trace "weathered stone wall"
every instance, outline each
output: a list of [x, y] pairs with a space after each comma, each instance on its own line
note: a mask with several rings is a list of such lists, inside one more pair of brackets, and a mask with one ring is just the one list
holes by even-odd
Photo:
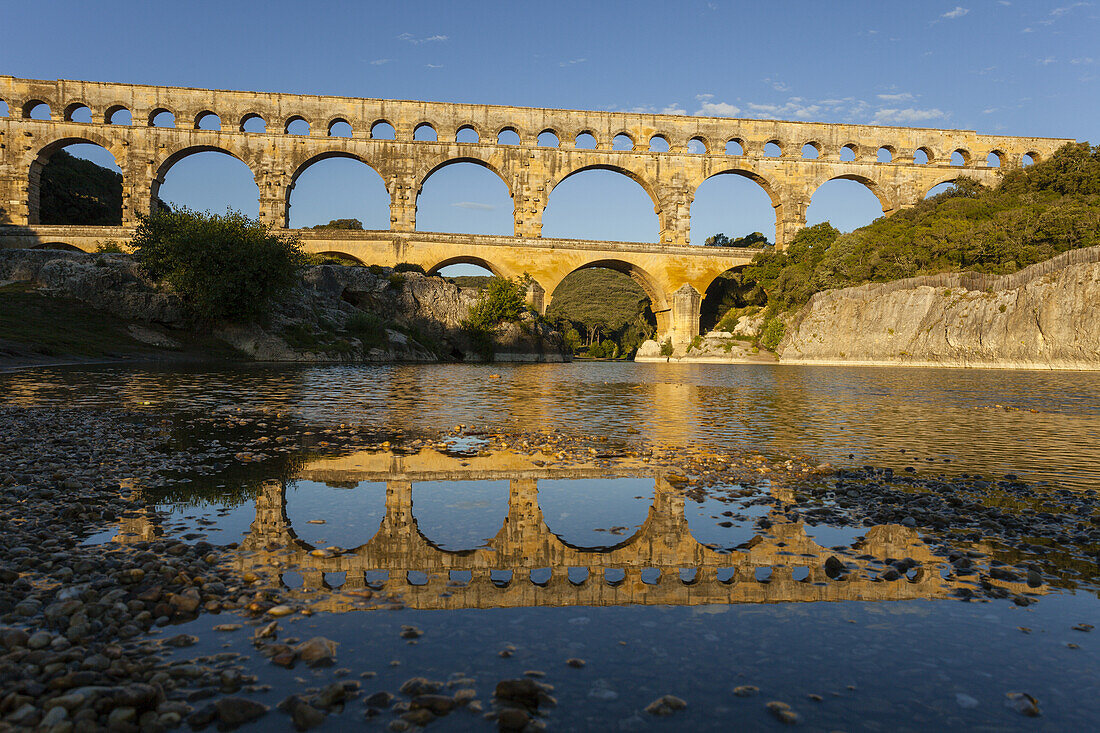
[[783, 363], [887, 364], [1009, 368], [1100, 369], [1100, 321], [1095, 317], [1100, 305], [1100, 247], [1072, 251], [1004, 277], [967, 273], [930, 276], [817, 293], [798, 314], [778, 350]]

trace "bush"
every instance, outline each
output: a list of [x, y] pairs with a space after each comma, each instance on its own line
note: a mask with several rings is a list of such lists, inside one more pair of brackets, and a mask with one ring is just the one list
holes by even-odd
[[345, 330], [351, 335], [357, 338], [366, 346], [374, 346], [382, 344], [386, 341], [385, 327], [382, 319], [375, 314], [364, 311], [359, 311], [350, 316], [345, 324]]
[[399, 287], [403, 285], [406, 280], [404, 276], [395, 272], [390, 274], [388, 278], [388, 282], [391, 287]]
[[425, 268], [418, 264], [403, 262], [395, 265], [393, 269], [396, 273], [409, 272], [414, 272], [425, 275], [427, 274]]
[[128, 253], [129, 250], [124, 247], [115, 240], [111, 239], [96, 242], [96, 253], [103, 254], [110, 253], [123, 254]]
[[134, 257], [149, 277], [167, 284], [178, 294], [193, 318], [203, 322], [256, 320], [262, 316], [273, 299], [287, 291], [294, 285], [306, 260], [297, 236], [272, 233], [260, 223], [230, 209], [224, 216], [181, 209], [176, 211], [159, 211], [141, 219], [132, 243]]
[[663, 356], [668, 357], [672, 356], [674, 352], [674, 348], [672, 343], [671, 338], [666, 338], [664, 342], [661, 344], [660, 355]]
[[474, 331], [488, 332], [502, 322], [519, 320], [525, 309], [525, 289], [519, 281], [495, 276], [480, 293], [464, 324], [467, 329]]
[[773, 312], [768, 315], [765, 319], [763, 325], [760, 338], [760, 344], [768, 350], [773, 351], [777, 348], [785, 333], [785, 326], [779, 315]]

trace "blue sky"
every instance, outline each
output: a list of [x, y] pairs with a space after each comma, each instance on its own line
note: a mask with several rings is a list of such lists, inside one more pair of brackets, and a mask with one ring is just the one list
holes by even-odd
[[[308, 7], [298, 2], [239, 3], [57, 2], [8, 2], [2, 17], [8, 30], [0, 47], [0, 72], [21, 76], [482, 103], [964, 128], [993, 133], [1067, 137], [1100, 142], [1100, 1], [953, 0], [949, 2], [635, 2], [327, 3]], [[544, 235], [651, 241], [657, 236], [652, 204], [639, 186], [613, 173], [594, 172], [568, 180], [552, 196], [544, 221]], [[511, 233], [511, 203], [495, 175], [473, 166], [453, 166], [430, 178], [419, 201], [418, 229]], [[358, 217], [373, 229], [387, 226], [382, 182], [370, 169], [350, 161], [331, 160], [305, 173], [292, 195], [291, 225], [308, 225], [339, 217]], [[255, 214], [255, 187], [242, 163], [211, 152], [184, 160], [170, 172], [162, 189], [163, 198], [200, 209], [223, 210], [227, 204]], [[704, 184], [693, 205], [692, 242], [718, 231], [736, 235], [758, 230], [774, 235], [774, 216], [765, 196], [749, 181], [726, 176]], [[872, 196], [857, 183], [836, 181], [819, 190], [810, 206], [810, 223], [828, 219], [844, 231], [866, 223], [881, 212]]]

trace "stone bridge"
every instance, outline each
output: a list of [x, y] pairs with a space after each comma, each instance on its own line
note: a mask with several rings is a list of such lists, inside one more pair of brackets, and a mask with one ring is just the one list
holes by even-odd
[[[715, 252], [689, 246], [690, 210], [697, 188], [712, 176], [735, 175], [752, 179], [766, 191], [776, 212], [775, 242], [782, 248], [805, 223], [807, 206], [818, 187], [833, 179], [856, 180], [877, 196], [885, 216], [917, 202], [933, 187], [964, 175], [992, 184], [1002, 168], [1045, 157], [1070, 140], [983, 135], [970, 131], [552, 109], [217, 90], [0, 76], [0, 97], [10, 115], [0, 119], [0, 246], [67, 244], [85, 249], [106, 238], [127, 239], [139, 216], [147, 211], [172, 165], [196, 152], [215, 151], [236, 157], [249, 167], [259, 188], [259, 216], [273, 228], [288, 227], [290, 192], [301, 173], [320, 160], [341, 156], [362, 161], [380, 174], [390, 195], [390, 230], [349, 234], [308, 233], [305, 244], [310, 252], [344, 252], [371, 264], [417, 263], [430, 271], [449, 264], [475, 263], [503, 275], [531, 273], [548, 297], [567, 274], [581, 267], [612, 267], [633, 276], [653, 299], [662, 332], [682, 344], [698, 332], [698, 304], [713, 278], [752, 259], [753, 250]], [[553, 189], [571, 176], [590, 169], [612, 170], [635, 180], [651, 198], [659, 224], [659, 242], [649, 244], [542, 239], [542, 217]], [[85, 229], [39, 227], [39, 174], [53, 153], [69, 144], [86, 142], [107, 148], [123, 172], [122, 228], [89, 235]], [[502, 178], [514, 203], [514, 237], [494, 237], [425, 233], [416, 231], [417, 198], [426, 180], [441, 168], [461, 161], [484, 166]], [[264, 123], [264, 132], [245, 131], [257, 119]], [[38, 118], [43, 105], [50, 111], [48, 121]], [[131, 124], [114, 124], [128, 112]]]
[[[297, 537], [287, 515], [286, 485], [280, 480], [266, 481], [255, 501], [255, 518], [233, 562], [238, 571], [256, 574], [263, 583], [281, 585], [288, 570], [301, 575], [304, 584], [291, 593], [318, 610], [341, 611], [373, 606], [365, 601], [377, 592], [392, 596], [411, 607], [432, 609], [537, 606], [652, 604], [693, 605], [716, 603], [914, 599], [946, 596], [955, 585], [940, 575], [946, 561], [932, 552], [912, 529], [891, 525], [872, 527], [855, 547], [842, 579], [829, 578], [824, 561], [834, 553], [809, 538], [803, 524], [786, 520], [781, 510], [772, 513], [773, 526], [733, 552], [721, 552], [694, 539], [685, 516], [685, 497], [664, 474], [642, 464], [612, 467], [589, 465], [544, 466], [523, 455], [506, 452], [475, 456], [451, 456], [427, 450], [414, 455], [360, 454], [347, 459], [320, 459], [304, 467], [298, 478], [344, 485], [366, 481], [386, 483], [385, 515], [375, 533], [361, 547], [345, 550], [315, 547]], [[538, 501], [539, 479], [607, 478], [616, 476], [653, 476], [655, 493], [646, 519], [634, 534], [609, 547], [578, 547], [562, 539], [546, 525]], [[508, 513], [499, 532], [482, 548], [457, 551], [442, 550], [419, 530], [413, 511], [413, 484], [419, 481], [495, 480], [510, 480]], [[146, 514], [123, 519], [117, 542], [150, 541], [160, 535], [155, 522]], [[908, 557], [921, 563], [912, 577], [891, 581], [880, 579], [886, 560]], [[1023, 584], [1001, 584], [1016, 592], [1034, 592]], [[343, 574], [343, 581], [333, 586], [331, 574]], [[778, 488], [780, 504], [790, 498]]]

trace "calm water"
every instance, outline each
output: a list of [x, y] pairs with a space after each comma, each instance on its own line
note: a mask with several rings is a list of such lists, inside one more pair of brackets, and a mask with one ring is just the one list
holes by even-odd
[[[1100, 631], [1076, 632], [1074, 625], [1100, 623], [1095, 561], [1069, 563], [1059, 587], [1003, 583], [1009, 592], [1038, 600], [1025, 608], [1007, 599], [961, 603], [952, 594], [969, 579], [953, 575], [936, 537], [902, 526], [807, 525], [787, 517], [804, 500], [767, 482], [711, 484], [705, 496], [684, 497], [662, 465], [625, 461], [611, 468], [487, 448], [479, 438], [460, 437], [446, 449], [305, 456], [288, 475], [260, 464], [247, 475], [202, 471], [164, 489], [139, 492], [151, 510], [89, 539], [92, 543], [168, 537], [242, 543], [236, 566], [317, 613], [285, 620], [288, 633], [339, 640], [339, 665], [364, 678], [364, 691], [395, 690], [409, 677], [471, 678], [487, 706], [496, 680], [541, 670], [559, 703], [544, 719], [554, 729], [710, 729], [783, 727], [763, 706], [772, 699], [789, 702], [809, 730], [1090, 729], [1100, 720]], [[403, 366], [205, 370], [102, 367], [39, 370], [0, 374], [0, 392], [9, 403], [187, 413], [232, 408], [273, 408], [316, 425], [370, 423], [409, 435], [436, 435], [458, 426], [500, 432], [551, 431], [733, 454], [760, 453], [775, 461], [804, 456], [812, 463], [913, 468], [917, 476], [1012, 473], [1049, 491], [1100, 489], [1100, 374], [996, 371], [602, 364]], [[177, 630], [199, 634], [207, 650], [248, 653], [274, 689], [261, 699], [273, 705], [288, 693], [331, 680], [332, 671], [275, 668], [256, 656], [247, 636], [208, 631], [225, 617], [205, 617]], [[639, 711], [661, 694], [679, 695], [689, 707], [667, 719]], [[1026, 718], [1005, 703], [1010, 692], [1026, 692], [1039, 700], [1042, 717]], [[431, 724], [442, 731], [467, 729], [479, 719], [463, 710]], [[900, 580], [882, 580], [889, 561], [905, 556], [919, 563]], [[835, 554], [848, 566], [843, 582], [823, 576], [824, 559]], [[361, 721], [361, 704], [325, 723], [333, 731]], [[404, 624], [425, 632], [414, 646], [399, 636]], [[979, 543], [982, 554], [1007, 558], [1012, 549]], [[734, 696], [737, 685], [757, 685], [758, 697]], [[382, 598], [400, 599], [400, 610], [380, 610]], [[582, 670], [564, 665], [573, 656], [588, 662]]]

